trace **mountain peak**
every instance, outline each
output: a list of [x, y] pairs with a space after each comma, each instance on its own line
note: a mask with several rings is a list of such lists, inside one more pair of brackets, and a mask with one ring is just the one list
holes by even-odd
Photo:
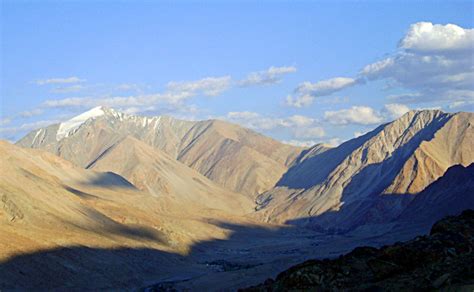
[[56, 138], [58, 141], [69, 135], [69, 133], [75, 130], [81, 126], [85, 122], [90, 119], [105, 115], [106, 108], [102, 106], [98, 106], [91, 109], [79, 115], [74, 117], [67, 121], [60, 124], [56, 134]]

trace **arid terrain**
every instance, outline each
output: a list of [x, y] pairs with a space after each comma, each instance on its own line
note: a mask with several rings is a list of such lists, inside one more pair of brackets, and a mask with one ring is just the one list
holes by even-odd
[[1, 141], [0, 184], [0, 289], [128, 289], [133, 290], [141, 288], [204, 291], [227, 291], [255, 285], [298, 263], [315, 258], [335, 258], [360, 246], [378, 247], [429, 233], [432, 223], [448, 215], [455, 215], [474, 206], [473, 113], [446, 114], [440, 111], [411, 111], [393, 122], [380, 126], [373, 131], [335, 147], [317, 145], [308, 149], [286, 145], [239, 126], [219, 121], [188, 122], [165, 117], [144, 117], [129, 115], [100, 106], [69, 121], [32, 131], [15, 145]]
[[0, 0], [0, 291], [138, 291], [143, 292], [220, 291], [474, 291], [474, 0], [380, 1], [376, 0], [316, 1], [191, 1]]

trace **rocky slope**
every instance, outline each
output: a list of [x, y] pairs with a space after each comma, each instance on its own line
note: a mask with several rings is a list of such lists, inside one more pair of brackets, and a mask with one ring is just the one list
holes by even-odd
[[[30, 251], [57, 245], [68, 245], [79, 244], [103, 247], [116, 246], [147, 246], [157, 248], [166, 248], [172, 246], [178, 249], [186, 249], [189, 244], [197, 240], [225, 234], [212, 224], [206, 222], [210, 219], [233, 220], [249, 212], [244, 203], [248, 200], [241, 195], [244, 204], [237, 197], [227, 196], [230, 192], [200, 193], [199, 188], [185, 197], [180, 193], [170, 196], [154, 196], [138, 190], [129, 182], [117, 174], [83, 169], [59, 157], [43, 151], [18, 147], [0, 140], [0, 227], [0, 247], [0, 260], [19, 252], [24, 253]], [[206, 183], [201, 175], [202, 182], [195, 183]]]
[[396, 220], [399, 224], [399, 228], [403, 228], [408, 225], [419, 225], [428, 228], [438, 220], [446, 216], [459, 214], [467, 208], [474, 209], [474, 162], [465, 168], [461, 165], [456, 165], [449, 168], [443, 176], [431, 184], [416, 196]]
[[172, 158], [162, 151], [132, 137], [128, 136], [110, 147], [87, 168], [102, 171], [109, 171], [121, 175], [138, 188], [156, 196], [163, 196], [182, 204], [196, 204], [237, 214], [244, 214], [253, 211], [253, 201], [239, 193], [233, 192], [223, 188], [191, 168]]
[[298, 147], [283, 144], [249, 130], [236, 125], [216, 120], [210, 120], [194, 122], [180, 120], [165, 116], [153, 117], [143, 117], [125, 114], [109, 108], [99, 107], [91, 110], [63, 123], [32, 131], [17, 143], [19, 146], [43, 149], [58, 155], [83, 167], [87, 168], [108, 149], [126, 137], [130, 136], [164, 152], [171, 157], [180, 161], [194, 169], [210, 179], [231, 190], [245, 194], [252, 198], [262, 192], [272, 188], [288, 167], [303, 149]]
[[275, 188], [258, 197], [260, 216], [266, 220], [282, 222], [291, 219], [293, 224], [307, 224], [321, 229], [350, 230], [360, 225], [386, 223], [397, 217], [417, 194], [445, 173], [448, 168], [456, 164], [467, 166], [474, 161], [474, 113], [449, 114], [436, 110], [423, 111], [411, 111], [400, 118], [360, 137], [348, 141], [335, 148], [321, 150], [318, 144], [289, 169], [280, 180]]
[[[233, 231], [217, 221], [244, 226], [257, 223], [242, 218], [245, 212], [237, 198], [228, 195], [237, 193], [225, 192], [209, 193], [201, 192], [198, 186], [187, 194], [174, 190], [173, 195], [157, 196], [139, 190], [126, 180], [117, 174], [81, 168], [61, 158], [41, 150], [22, 148], [0, 140], [0, 290], [132, 290], [174, 277], [197, 277], [203, 274], [203, 265], [188, 254], [203, 250], [210, 242], [221, 242], [227, 239]], [[197, 178], [196, 184], [214, 184], [203, 176], [183, 165], [171, 165], [170, 169], [181, 167], [192, 173], [189, 179]], [[168, 163], [167, 158], [154, 156], [147, 166], [151, 172], [159, 172], [160, 163]], [[134, 147], [147, 147], [156, 150], [132, 139], [127, 139], [122, 146], [117, 145], [117, 151], [124, 145], [130, 150]], [[161, 176], [170, 181], [169, 185], [175, 187], [172, 176], [160, 172]], [[206, 190], [219, 187], [205, 186]]]
[[448, 217], [438, 222], [433, 226], [429, 235], [418, 237], [410, 241], [383, 247], [379, 249], [370, 247], [358, 247], [351, 252], [336, 259], [328, 260], [311, 260], [291, 268], [279, 274], [275, 280], [269, 279], [263, 284], [239, 291], [332, 291], [336, 290], [349, 291], [418, 291], [446, 289], [450, 291], [471, 290], [474, 286], [474, 229], [474, 210], [466, 210], [460, 216]]

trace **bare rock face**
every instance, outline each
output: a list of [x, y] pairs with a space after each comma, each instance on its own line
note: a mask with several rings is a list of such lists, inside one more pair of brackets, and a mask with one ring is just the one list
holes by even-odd
[[427, 229], [438, 220], [446, 216], [455, 215], [460, 213], [467, 208], [474, 209], [474, 162], [465, 168], [461, 165], [456, 165], [449, 168], [444, 175], [431, 184], [416, 196], [399, 216], [396, 220], [399, 224], [399, 228], [403, 228], [409, 224], [416, 224]]
[[370, 247], [358, 247], [348, 254], [332, 260], [311, 260], [295, 266], [279, 274], [275, 280], [269, 279], [260, 285], [239, 291], [367, 291], [393, 291], [448, 290], [471, 290], [474, 284], [474, 255], [472, 251], [474, 247], [474, 210], [466, 210], [460, 215], [446, 218], [436, 223], [432, 228], [430, 235], [418, 237], [410, 241], [383, 247], [379, 249]]
[[83, 167], [88, 168], [111, 147], [128, 136], [132, 137], [164, 152], [172, 158], [177, 159], [217, 183], [231, 190], [242, 193], [252, 198], [261, 193], [273, 187], [278, 180], [286, 171], [288, 167], [303, 149], [298, 147], [286, 145], [236, 125], [216, 120], [211, 120], [194, 122], [180, 120], [165, 116], [151, 117], [144, 117], [124, 114], [108, 108], [97, 107], [66, 122], [33, 131], [20, 140], [17, 144], [24, 147], [39, 148], [58, 155]]
[[474, 162], [474, 114], [470, 113], [447, 114], [437, 110], [409, 111], [397, 120], [382, 126], [360, 137], [346, 142], [335, 148], [316, 151], [295, 163], [279, 181], [276, 188], [261, 195], [257, 199], [260, 216], [269, 221], [290, 221], [295, 224], [307, 224], [321, 229], [348, 230], [364, 224], [372, 224], [385, 223], [397, 217], [417, 194], [445, 173], [448, 168], [456, 164], [460, 164], [466, 166]]

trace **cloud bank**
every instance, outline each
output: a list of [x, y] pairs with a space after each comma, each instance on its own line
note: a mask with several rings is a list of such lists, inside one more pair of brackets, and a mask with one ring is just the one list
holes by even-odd
[[474, 29], [468, 29], [452, 24], [441, 25], [428, 22], [419, 22], [411, 25], [404, 37], [400, 40], [398, 48], [392, 56], [383, 59], [367, 65], [361, 69], [358, 75], [354, 78], [344, 77], [338, 77], [313, 83], [309, 82], [302, 82], [295, 90], [295, 96], [287, 96], [286, 101], [287, 106], [302, 107], [311, 105], [317, 97], [327, 95], [361, 83], [379, 80], [384, 80], [392, 87], [399, 87], [409, 91], [404, 94], [392, 95], [388, 97], [391, 102], [409, 104], [413, 103], [474, 101]]

